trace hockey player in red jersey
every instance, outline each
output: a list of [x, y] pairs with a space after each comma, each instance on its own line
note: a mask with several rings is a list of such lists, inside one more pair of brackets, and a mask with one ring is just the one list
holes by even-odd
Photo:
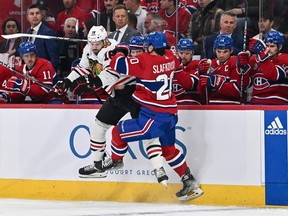
[[[53, 86], [54, 79], [56, 79], [56, 73], [51, 63], [47, 60], [37, 57], [36, 50], [36, 46], [31, 42], [22, 42], [19, 47], [18, 51], [24, 63], [15, 69], [21, 71], [25, 76], [25, 74], [35, 78], [38, 81], [52, 88]], [[10, 92], [8, 95], [8, 101], [11, 103], [23, 103], [27, 100], [33, 103], [48, 103], [54, 96], [53, 92], [50, 92], [50, 89], [45, 88], [34, 82], [18, 74], [16, 74], [9, 78], [5, 83], [5, 88]]]
[[288, 104], [288, 81], [287, 77], [288, 69], [288, 55], [286, 54], [280, 53], [284, 43], [284, 39], [283, 34], [277, 31], [270, 31], [265, 35], [264, 41], [252, 39], [249, 45], [249, 49], [255, 53], [250, 60], [251, 70], [250, 74], [252, 78], [253, 89], [252, 93], [252, 97], [250, 103], [255, 104], [286, 105]]
[[[105, 70], [97, 74], [98, 76], [94, 77], [89, 74], [88, 60], [84, 58], [72, 74], [68, 76], [67, 80], [58, 83], [57, 90], [60, 94], [66, 92], [68, 87], [71, 85], [71, 90], [74, 94], [81, 95], [87, 90], [90, 91], [86, 82], [91, 79], [98, 83], [94, 85], [94, 88], [104, 87], [111, 95], [104, 103], [98, 113], [97, 113], [95, 121], [90, 126], [90, 141], [93, 160], [93, 163], [79, 169], [79, 176], [83, 178], [93, 178], [106, 177], [106, 172], [100, 170], [95, 167], [95, 163], [103, 159], [106, 146], [106, 139], [105, 135], [107, 131], [112, 125], [116, 125], [119, 121], [126, 113], [130, 112], [130, 115], [134, 118], [138, 117], [139, 108], [139, 104], [135, 103], [130, 97], [135, 89], [135, 77], [123, 76], [118, 76], [114, 72], [110, 73], [110, 70]], [[91, 44], [89, 50], [89, 55], [85, 54], [84, 56], [97, 60], [102, 63], [104, 70], [109, 65], [115, 46], [116, 41], [112, 39], [108, 39], [105, 29], [101, 26], [93, 27], [91, 29], [88, 36], [88, 40]], [[150, 146], [146, 145], [147, 154], [153, 166], [155, 175], [159, 183], [163, 183], [164, 185], [168, 178], [163, 167], [163, 160], [161, 148], [157, 142], [150, 143]], [[143, 50], [143, 42], [141, 43], [141, 36], [136, 36], [131, 38], [129, 44], [136, 54]], [[95, 54], [90, 48], [98, 44], [98, 50]], [[121, 45], [116, 48], [121, 50]]]
[[141, 107], [138, 118], [121, 121], [112, 129], [112, 161], [100, 161], [94, 165], [99, 169], [107, 170], [112, 169], [118, 169], [123, 167], [123, 158], [128, 149], [128, 142], [140, 140], [151, 142], [155, 139], [159, 139], [162, 147], [163, 155], [168, 163], [180, 177], [183, 183], [183, 188], [175, 194], [180, 200], [185, 201], [199, 196], [204, 193], [200, 188], [200, 184], [196, 181], [187, 165], [185, 156], [175, 146], [175, 127], [178, 119], [177, 114], [177, 102], [174, 94], [172, 94], [171, 84], [174, 74], [182, 70], [180, 60], [171, 50], [165, 49], [167, 45], [167, 40], [164, 32], [153, 32], [148, 35], [145, 40], [145, 44], [146, 52], [136, 57], [125, 57], [124, 53], [117, 53], [112, 59], [110, 65], [112, 69], [122, 74], [137, 77], [136, 84], [136, 89], [131, 97], [142, 106]]
[[250, 54], [249, 51], [244, 52], [240, 52], [237, 56], [230, 56], [233, 51], [233, 39], [227, 35], [223, 35], [219, 34], [214, 43], [214, 50], [216, 55], [216, 59], [211, 60], [207, 59], [203, 59], [199, 62], [200, 84], [198, 89], [201, 93], [206, 99], [207, 104], [239, 104], [246, 101], [245, 92], [249, 83], [249, 81], [248, 66]]
[[173, 82], [173, 88], [172, 90], [176, 97], [177, 103], [179, 105], [187, 104], [194, 105], [199, 105], [205, 102], [203, 98], [197, 90], [199, 79], [198, 66], [199, 60], [192, 60], [193, 58], [194, 45], [192, 39], [187, 39], [181, 38], [177, 45], [177, 51], [182, 61], [184, 67], [183, 71], [184, 71], [185, 76], [181, 75], [177, 80], [177, 77], [174, 77]]

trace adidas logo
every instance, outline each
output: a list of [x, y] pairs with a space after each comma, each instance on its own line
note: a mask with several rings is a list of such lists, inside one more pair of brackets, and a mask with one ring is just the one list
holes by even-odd
[[287, 135], [287, 130], [285, 129], [284, 128], [279, 118], [280, 117], [276, 117], [267, 128], [265, 131], [265, 134], [268, 135]]

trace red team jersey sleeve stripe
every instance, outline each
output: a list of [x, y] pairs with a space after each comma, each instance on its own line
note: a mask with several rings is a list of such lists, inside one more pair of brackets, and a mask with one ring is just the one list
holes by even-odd
[[150, 128], [154, 121], [155, 120], [149, 119], [142, 129], [140, 130], [127, 133], [121, 133], [121, 135], [120, 135], [122, 139], [133, 137], [135, 137], [143, 135], [148, 132]]

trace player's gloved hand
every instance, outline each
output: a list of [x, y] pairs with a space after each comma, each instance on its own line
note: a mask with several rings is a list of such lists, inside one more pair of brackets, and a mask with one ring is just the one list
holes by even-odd
[[6, 83], [6, 87], [8, 90], [17, 91], [21, 92], [25, 94], [29, 91], [30, 87], [30, 82], [28, 80], [16, 77], [17, 76], [12, 76], [12, 77], [8, 79]]
[[267, 49], [266, 45], [263, 40], [259, 40], [252, 38], [251, 37], [249, 44], [249, 49], [250, 51], [255, 53], [256, 55], [256, 59], [259, 63], [260, 60], [262, 62], [268, 59], [269, 58], [268, 47]]
[[226, 77], [221, 75], [207, 74], [208, 75], [204, 75], [200, 77], [200, 85], [202, 86], [206, 86], [217, 90], [221, 89], [221, 88], [225, 82], [226, 81]]
[[7, 103], [9, 102], [9, 98], [7, 94], [4, 92], [0, 92], [0, 104]]
[[198, 68], [199, 74], [207, 74], [211, 66], [211, 60], [206, 58], [205, 58], [201, 60], [200, 60], [198, 64]]
[[64, 95], [67, 91], [71, 85], [71, 81], [70, 80], [66, 78], [67, 79], [61, 80], [60, 80], [55, 84], [54, 88], [54, 92], [61, 96], [62, 95]]
[[241, 68], [245, 69], [245, 65], [246, 67], [249, 63], [250, 56], [250, 52], [248, 51], [242, 51], [238, 53], [237, 58], [237, 65], [240, 69]]
[[92, 81], [93, 83], [92, 76], [81, 76], [72, 82], [70, 89], [73, 94], [78, 95], [82, 95], [83, 93], [91, 91], [91, 87], [93, 86]]
[[126, 57], [130, 55], [130, 49], [128, 45], [124, 44], [118, 44], [113, 51], [113, 55], [115, 55], [120, 52], [124, 54]]

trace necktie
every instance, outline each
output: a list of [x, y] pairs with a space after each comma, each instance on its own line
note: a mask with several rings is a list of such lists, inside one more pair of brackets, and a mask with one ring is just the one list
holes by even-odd
[[107, 32], [110, 32], [110, 18], [108, 14], [107, 19], [107, 29], [106, 27]]
[[119, 37], [120, 31], [120, 30], [117, 30], [115, 36], [114, 34], [114, 38], [117, 42]]
[[3, 53], [7, 53], [9, 51], [10, 45], [11, 40], [9, 38], [6, 43], [5, 47], [3, 51]]
[[[34, 30], [32, 27], [29, 31], [29, 34], [33, 34]], [[28, 41], [32, 41], [31, 42], [33, 41], [33, 37], [29, 37]]]

